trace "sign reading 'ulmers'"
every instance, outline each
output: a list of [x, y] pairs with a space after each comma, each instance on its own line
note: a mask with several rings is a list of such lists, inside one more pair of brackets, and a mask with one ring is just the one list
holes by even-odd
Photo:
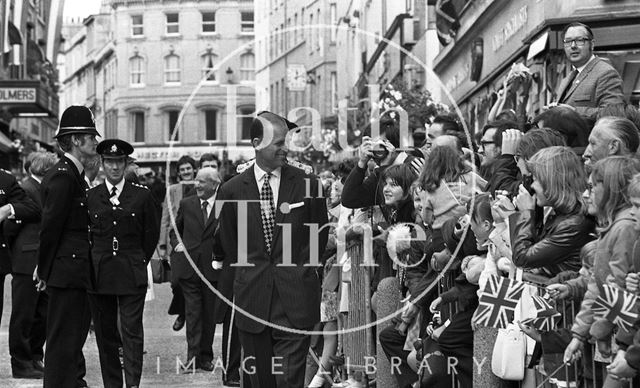
[[36, 88], [23, 88], [5, 87], [0, 89], [0, 104], [7, 103], [36, 103]]

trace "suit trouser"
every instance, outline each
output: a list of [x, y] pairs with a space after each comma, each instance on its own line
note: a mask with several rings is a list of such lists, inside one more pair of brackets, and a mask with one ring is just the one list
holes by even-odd
[[179, 283], [184, 296], [187, 344], [187, 357], [189, 361], [194, 357], [196, 358], [196, 366], [213, 361], [213, 343], [216, 325], [215, 308], [217, 297], [199, 277], [196, 273], [188, 279], [180, 279]]
[[37, 291], [31, 275], [19, 274], [12, 274], [12, 308], [9, 327], [9, 349], [11, 357], [12, 369], [33, 369], [33, 360], [43, 360], [43, 348], [46, 338], [46, 314], [48, 297], [46, 293]]
[[[244, 350], [244, 367], [248, 372], [252, 388], [298, 388], [304, 386], [304, 381], [306, 362], [306, 357], [310, 343], [310, 335], [298, 334], [269, 327], [265, 327], [260, 333], [251, 333], [243, 330], [239, 330], [240, 341]], [[293, 327], [286, 316], [285, 309], [274, 287], [270, 305], [270, 322], [283, 327]]]
[[[238, 329], [231, 321], [232, 309], [230, 306], [224, 310], [226, 310], [223, 322], [222, 353], [224, 366], [226, 371], [225, 375], [225, 379], [239, 380], [239, 373], [241, 353], [241, 349]], [[229, 337], [231, 333], [231, 342], [229, 345]]]
[[[89, 298], [95, 329], [103, 381], [105, 388], [117, 387], [119, 388], [123, 386], [122, 370], [119, 358], [119, 348], [122, 344], [123, 352], [125, 382], [127, 387], [140, 385], [142, 371], [144, 344], [143, 317], [145, 293], [129, 295], [103, 295], [90, 293]], [[118, 315], [120, 318], [121, 332], [118, 331]]]
[[91, 317], [86, 291], [82, 289], [61, 288], [48, 286], [47, 329], [47, 334], [45, 354], [44, 388], [76, 387], [84, 376], [86, 371], [85, 362], [82, 350], [90, 327]]
[[181, 288], [178, 283], [171, 282], [172, 294], [172, 299], [168, 311], [168, 315], [179, 315], [184, 316], [185, 312], [185, 303], [183, 293]]

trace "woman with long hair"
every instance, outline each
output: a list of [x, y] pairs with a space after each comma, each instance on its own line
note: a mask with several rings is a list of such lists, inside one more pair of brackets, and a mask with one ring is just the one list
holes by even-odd
[[[535, 154], [526, 165], [532, 176], [531, 193], [522, 184], [514, 201], [518, 211], [509, 216], [510, 231], [514, 264], [529, 273], [549, 278], [567, 270], [576, 271], [581, 267], [580, 250], [591, 238], [590, 234], [594, 231], [594, 223], [586, 214], [586, 208], [582, 195], [586, 188], [586, 176], [579, 157], [569, 147], [555, 146], [542, 149]], [[536, 207], [544, 208], [545, 212], [536, 212]]]
[[[611, 352], [611, 340], [614, 324], [602, 318], [595, 318], [593, 310], [594, 302], [601, 294], [604, 285], [611, 285], [624, 289], [626, 276], [630, 272], [635, 272], [633, 261], [634, 246], [640, 234], [634, 227], [635, 221], [631, 214], [632, 208], [628, 195], [628, 186], [633, 176], [640, 171], [640, 161], [632, 157], [614, 156], [598, 161], [594, 166], [589, 178], [588, 189], [585, 193], [589, 214], [595, 215], [598, 222], [598, 232], [599, 236], [593, 266], [584, 298], [571, 330], [573, 338], [565, 350], [564, 361], [570, 361], [584, 346], [584, 342], [593, 337], [596, 341], [599, 352], [605, 356]], [[607, 377], [603, 387], [622, 387], [622, 382]]]

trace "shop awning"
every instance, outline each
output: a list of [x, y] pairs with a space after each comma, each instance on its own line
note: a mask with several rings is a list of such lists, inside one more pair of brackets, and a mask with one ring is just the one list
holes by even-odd
[[529, 47], [528, 55], [527, 56], [527, 61], [546, 50], [549, 36], [548, 30], [541, 35], [534, 41], [533, 41]]

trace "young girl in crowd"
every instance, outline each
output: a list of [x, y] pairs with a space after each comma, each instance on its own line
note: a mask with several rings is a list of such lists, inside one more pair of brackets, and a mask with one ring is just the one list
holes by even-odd
[[433, 242], [436, 247], [443, 245], [442, 227], [446, 220], [453, 218], [457, 219], [466, 213], [466, 205], [475, 193], [479, 193], [483, 191], [486, 182], [468, 166], [464, 162], [457, 150], [448, 146], [437, 146], [432, 149], [423, 169], [419, 179], [423, 189], [422, 197], [423, 215], [423, 221], [433, 228]]
[[[624, 288], [626, 275], [634, 270], [633, 259], [634, 246], [640, 235], [634, 227], [635, 223], [631, 215], [631, 206], [627, 193], [627, 189], [632, 176], [640, 171], [640, 161], [634, 158], [618, 156], [613, 156], [600, 161], [595, 164], [588, 183], [588, 212], [597, 217], [599, 236], [592, 271], [584, 298], [571, 330], [573, 338], [565, 350], [564, 362], [572, 361], [583, 348], [586, 341], [592, 337], [596, 339], [598, 349], [605, 358], [611, 355], [611, 337], [614, 327], [612, 323], [603, 319], [595, 319], [592, 308], [595, 301], [601, 293], [602, 286], [609, 283]], [[607, 375], [603, 387], [622, 387], [626, 384]]]

